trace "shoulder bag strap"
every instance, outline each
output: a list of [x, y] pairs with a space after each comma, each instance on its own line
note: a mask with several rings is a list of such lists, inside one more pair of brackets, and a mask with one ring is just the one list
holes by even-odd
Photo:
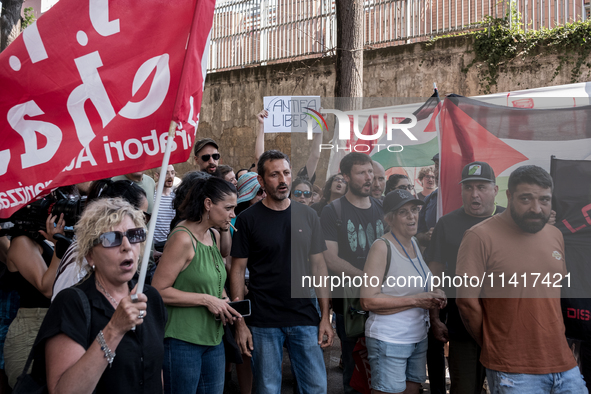
[[383, 241], [386, 245], [387, 249], [387, 254], [386, 267], [382, 281], [382, 285], [383, 284], [387, 277], [389, 270], [391, 262], [391, 248], [390, 243], [386, 238], [382, 237], [378, 238]]
[[334, 200], [329, 204], [338, 219], [335, 222], [337, 234], [337, 241], [338, 245], [346, 241], [346, 228], [344, 235], [342, 229], [343, 225], [342, 220], [342, 203], [341, 198], [340, 198]]
[[86, 295], [82, 290], [77, 287], [73, 287], [71, 288], [75, 290], [79, 297], [82, 302], [82, 304], [85, 316], [86, 321], [87, 333], [87, 338], [88, 340], [90, 336], [91, 326], [91, 314], [90, 305], [88, 299]]
[[[87, 332], [87, 339], [90, 335], [90, 328], [91, 316], [90, 307], [88, 299], [84, 293], [80, 289], [76, 287], [71, 287], [76, 291], [80, 298], [82, 302], [83, 307], [86, 320]], [[29, 368], [35, 356], [36, 352], [36, 342], [32, 347], [24, 367], [23, 371], [20, 375], [24, 375], [28, 374]]]

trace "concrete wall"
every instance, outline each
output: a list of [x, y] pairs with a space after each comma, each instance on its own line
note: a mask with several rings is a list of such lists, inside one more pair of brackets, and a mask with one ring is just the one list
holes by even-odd
[[[319, 95], [323, 97], [332, 97], [335, 83], [334, 58], [326, 57], [302, 61], [247, 68], [209, 74], [206, 83], [197, 138], [208, 136], [219, 142], [223, 162], [237, 169], [251, 166], [253, 160], [257, 120], [255, 116], [263, 107], [263, 97], [278, 95]], [[415, 103], [431, 95], [433, 82], [437, 83], [441, 96], [452, 93], [468, 96], [484, 94], [479, 82], [479, 65], [475, 65], [466, 74], [461, 70], [473, 60], [471, 37], [455, 37], [439, 40], [429, 47], [425, 42], [364, 51], [364, 97], [383, 101], [384, 106], [398, 103], [391, 98], [417, 98], [408, 100]], [[515, 61], [504, 66], [498, 79], [498, 84], [492, 92], [500, 92], [571, 83], [571, 67], [564, 67], [556, 78], [550, 82], [558, 63], [556, 56], [547, 54], [541, 49], [535, 59]], [[266, 134], [265, 139], [265, 149], [279, 149], [292, 156], [292, 165], [295, 171], [304, 165], [309, 153], [309, 143], [302, 134], [293, 136], [287, 134]], [[328, 160], [327, 154], [322, 156], [318, 170], [319, 184], [323, 182]], [[194, 168], [190, 162], [177, 165], [177, 172], [182, 173]], [[587, 80], [589, 69], [584, 65], [578, 83]]]

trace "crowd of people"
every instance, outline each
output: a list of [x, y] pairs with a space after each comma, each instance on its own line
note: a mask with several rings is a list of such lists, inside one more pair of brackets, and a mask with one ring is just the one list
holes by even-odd
[[[418, 176], [420, 191], [416, 193], [414, 179], [404, 174], [386, 175], [386, 170], [366, 154], [351, 152], [340, 161], [339, 173], [329, 176], [322, 188], [315, 184], [320, 138], [314, 137], [312, 152], [304, 167], [293, 175], [289, 156], [277, 150], [264, 150], [263, 125], [267, 112], [261, 110], [255, 152], [256, 168], [235, 170], [220, 163], [222, 156], [217, 142], [209, 138], [198, 140], [194, 148], [196, 170], [185, 174], [179, 183], [173, 165], [168, 166], [158, 216], [152, 217], [156, 182], [142, 171], [97, 181], [68, 190], [85, 196], [87, 202], [74, 228], [75, 237], [68, 240], [64, 216], [49, 215], [42, 230], [15, 234], [1, 242], [4, 273], [1, 278], [4, 390], [20, 385], [28, 375], [51, 393], [222, 393], [230, 370], [235, 363], [241, 393], [277, 393], [281, 392], [283, 350], [287, 350], [299, 393], [326, 393], [328, 389], [323, 350], [333, 345], [334, 325], [341, 344], [344, 393], [356, 393], [363, 389], [353, 378], [355, 369], [371, 370], [371, 381], [362, 382], [375, 393], [419, 393], [429, 374], [431, 393], [446, 393], [444, 344], [449, 343], [450, 394], [481, 394], [486, 377], [491, 393], [588, 393], [587, 388], [566, 339], [558, 289], [530, 295], [514, 291], [509, 299], [492, 281], [476, 288], [444, 284], [435, 288], [429, 278], [445, 275], [486, 277], [489, 273], [530, 272], [566, 273], [563, 236], [551, 223], [553, 182], [547, 171], [535, 166], [518, 167], [509, 178], [506, 208], [495, 205], [498, 188], [493, 168], [485, 162], [473, 162], [460, 169], [462, 208], [437, 218], [439, 155], [433, 157], [434, 166], [422, 168]], [[326, 284], [297, 289], [297, 277], [378, 277], [378, 285], [365, 283], [353, 294], [345, 285], [330, 289]], [[145, 290], [136, 292], [137, 273], [142, 253], [150, 254]], [[154, 246], [145, 251], [146, 222], [155, 220]], [[367, 349], [368, 367], [353, 356], [360, 344]], [[393, 285], [390, 278], [418, 278]], [[248, 311], [237, 311], [242, 300], [248, 300]]]

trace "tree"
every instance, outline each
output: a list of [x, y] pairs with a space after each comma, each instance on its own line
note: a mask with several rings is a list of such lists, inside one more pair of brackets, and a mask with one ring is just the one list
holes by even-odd
[[0, 52], [4, 50], [21, 32], [21, 11], [24, 0], [2, 0], [2, 14], [0, 17]]
[[[363, 0], [336, 0], [337, 45], [336, 54], [336, 71], [335, 98], [359, 98], [363, 97], [363, 58], [364, 34], [363, 30], [364, 26], [364, 17]], [[344, 110], [351, 110], [361, 106], [360, 100], [341, 100], [345, 106]]]

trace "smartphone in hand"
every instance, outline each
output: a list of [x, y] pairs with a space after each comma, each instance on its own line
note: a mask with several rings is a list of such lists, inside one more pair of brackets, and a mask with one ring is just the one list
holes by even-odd
[[[251, 303], [249, 299], [244, 300], [236, 301], [228, 303], [228, 305], [234, 309], [239, 313], [240, 313], [242, 317], [246, 317], [251, 315]], [[221, 320], [219, 316], [215, 316], [215, 320]]]

